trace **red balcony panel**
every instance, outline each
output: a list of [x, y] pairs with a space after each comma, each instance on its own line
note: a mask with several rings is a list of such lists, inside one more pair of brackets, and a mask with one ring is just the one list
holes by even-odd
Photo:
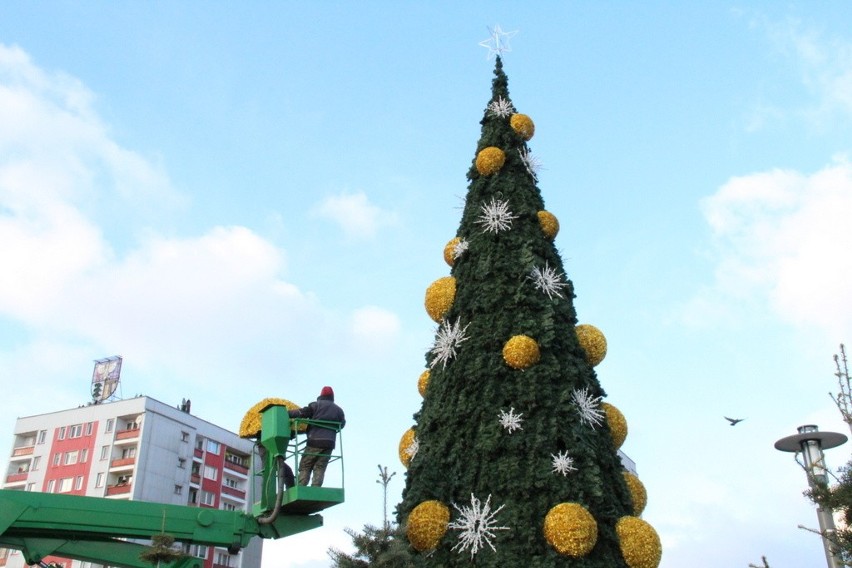
[[200, 474], [191, 474], [190, 481], [195, 484], [200, 484], [200, 478], [201, 480]]
[[109, 496], [130, 493], [132, 488], [132, 484], [125, 484], [123, 485], [118, 485], [108, 486], [106, 491], [106, 495]]
[[221, 489], [222, 493], [236, 497], [245, 500], [245, 491], [240, 490], [238, 489], [223, 485]]
[[198, 448], [197, 448], [195, 449], [194, 450], [194, 456], [199, 458], [203, 457], [203, 450]]
[[139, 435], [140, 430], [138, 429], [131, 429], [127, 430], [117, 431], [115, 435], [115, 440], [121, 440], [137, 438]]
[[22, 447], [16, 448], [13, 451], [12, 457], [24, 456], [25, 455], [30, 455], [34, 453], [34, 446], [30, 446], [26, 447]]
[[11, 474], [6, 477], [6, 483], [10, 483], [21, 482], [26, 480], [28, 476], [28, 472], [23, 472], [21, 473]]
[[110, 468], [115, 468], [124, 466], [133, 465], [135, 464], [135, 457], [130, 457], [126, 458], [123, 458], [112, 460], [110, 464]]
[[242, 466], [225, 460], [224, 463], [224, 468], [241, 473], [247, 476], [248, 472], [248, 468]]

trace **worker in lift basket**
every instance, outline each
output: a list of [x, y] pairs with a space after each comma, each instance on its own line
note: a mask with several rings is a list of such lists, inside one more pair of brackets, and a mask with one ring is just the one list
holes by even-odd
[[[307, 430], [307, 445], [299, 465], [298, 485], [306, 486], [311, 478], [311, 485], [317, 487], [322, 486], [326, 468], [336, 441], [336, 430], [319, 425], [309, 424]], [[330, 386], [324, 386], [316, 401], [301, 409], [289, 411], [289, 417], [294, 418], [305, 418], [320, 421], [338, 422], [341, 429], [345, 424], [344, 410], [334, 402], [334, 392]]]

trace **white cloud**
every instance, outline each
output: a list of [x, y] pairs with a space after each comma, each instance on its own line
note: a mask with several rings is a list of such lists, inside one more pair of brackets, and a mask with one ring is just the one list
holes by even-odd
[[397, 219], [396, 214], [382, 209], [370, 203], [365, 193], [359, 192], [353, 194], [345, 193], [326, 198], [314, 208], [313, 212], [316, 216], [328, 219], [338, 224], [347, 237], [360, 239], [368, 239], [375, 236], [380, 227], [395, 224]]
[[807, 175], [792, 171], [776, 170], [733, 178], [702, 202], [702, 210], [713, 232], [715, 247], [715, 285], [693, 301], [692, 308], [703, 305], [708, 309], [729, 309], [726, 303], [746, 303], [756, 300], [763, 302], [782, 320], [798, 325], [816, 326], [831, 334], [846, 334], [852, 325], [852, 296], [848, 292], [848, 284], [852, 279], [852, 233], [848, 229], [848, 222], [852, 215], [852, 165], [842, 159], [813, 174]]
[[401, 329], [401, 323], [397, 315], [385, 309], [375, 306], [365, 306], [353, 312], [350, 322], [350, 331], [357, 343], [363, 346], [371, 346], [378, 349], [384, 349], [393, 344]]

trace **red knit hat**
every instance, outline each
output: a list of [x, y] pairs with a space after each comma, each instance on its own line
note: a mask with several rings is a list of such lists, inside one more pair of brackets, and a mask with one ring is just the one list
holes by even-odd
[[327, 396], [334, 397], [334, 393], [332, 388], [329, 386], [324, 386], [321, 391], [321, 392], [320, 396]]

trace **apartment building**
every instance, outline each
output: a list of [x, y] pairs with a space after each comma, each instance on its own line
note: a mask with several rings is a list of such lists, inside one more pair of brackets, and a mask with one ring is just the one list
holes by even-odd
[[[250, 510], [250, 464], [254, 444], [223, 428], [190, 414], [188, 405], [173, 407], [149, 397], [139, 397], [92, 405], [17, 419], [13, 442], [2, 485], [4, 489], [83, 495], [115, 499], [136, 500], [231, 510]], [[204, 568], [260, 568], [262, 539], [256, 538], [238, 554], [230, 554], [227, 549], [197, 545], [187, 547], [186, 552], [204, 559]], [[19, 551], [0, 549], [0, 567], [21, 568], [26, 565]], [[93, 568], [90, 563], [50, 557], [44, 560], [69, 568]]]

